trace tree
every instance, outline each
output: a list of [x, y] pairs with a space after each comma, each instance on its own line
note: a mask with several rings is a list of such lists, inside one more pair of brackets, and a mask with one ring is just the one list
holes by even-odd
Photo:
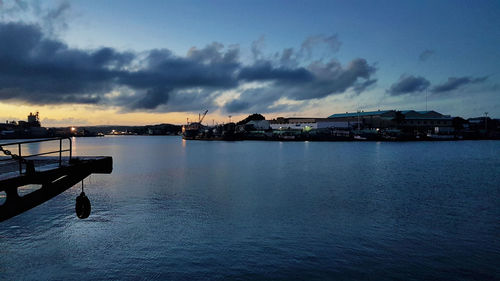
[[256, 121], [265, 120], [265, 117], [262, 115], [257, 113], [253, 113], [255, 114], [250, 115], [244, 119], [238, 122], [237, 121], [237, 125], [242, 125], [248, 123], [250, 121]]
[[395, 122], [397, 127], [398, 127], [403, 123], [405, 119], [405, 115], [400, 111], [396, 111], [395, 114], [394, 118], [391, 120]]
[[455, 132], [458, 132], [462, 130], [463, 129], [463, 125], [467, 123], [468, 121], [460, 117], [454, 117], [452, 120], [452, 124], [454, 128]]

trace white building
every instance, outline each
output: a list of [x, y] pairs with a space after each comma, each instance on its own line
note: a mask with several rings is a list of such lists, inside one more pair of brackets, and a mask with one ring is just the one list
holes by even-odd
[[271, 127], [270, 125], [270, 121], [266, 120], [253, 120], [248, 122], [247, 121], [246, 125], [253, 125], [253, 127], [257, 130], [267, 130]]
[[346, 129], [351, 126], [356, 125], [352, 122], [336, 121], [326, 118], [287, 118], [277, 117], [279, 118], [270, 121], [270, 125], [272, 129], [277, 130], [305, 130], [316, 129], [329, 128]]

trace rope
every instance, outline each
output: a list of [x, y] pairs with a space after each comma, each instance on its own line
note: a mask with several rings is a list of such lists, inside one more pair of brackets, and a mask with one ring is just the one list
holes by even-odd
[[28, 161], [22, 157], [18, 155], [14, 154], [9, 150], [4, 149], [1, 145], [0, 147], [0, 151], [4, 153], [6, 155], [11, 157], [12, 159], [22, 161], [20, 162], [25, 163]]

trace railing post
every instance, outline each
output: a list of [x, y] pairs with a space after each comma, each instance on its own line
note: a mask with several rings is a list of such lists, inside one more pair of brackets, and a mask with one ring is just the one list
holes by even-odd
[[69, 142], [69, 160], [73, 159], [72, 158], [72, 139], [70, 138], [68, 138]]
[[18, 158], [19, 164], [19, 173], [22, 174], [22, 156], [21, 149], [21, 145], [19, 142], [18, 146], [19, 160]]
[[62, 162], [62, 138], [60, 138], [59, 141], [60, 141], [59, 146], [59, 166], [61, 166]]

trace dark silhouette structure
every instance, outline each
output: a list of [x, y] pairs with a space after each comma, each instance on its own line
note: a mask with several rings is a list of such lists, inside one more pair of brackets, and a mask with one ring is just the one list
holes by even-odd
[[[112, 170], [112, 158], [103, 156], [91, 157], [73, 157], [71, 139], [59, 138], [9, 143], [0, 145], [0, 154], [5, 155], [0, 158], [0, 194], [5, 193], [5, 200], [0, 205], [0, 222], [20, 214], [45, 202], [65, 191], [81, 181], [91, 174], [96, 173], [110, 174]], [[23, 154], [23, 146], [43, 142], [59, 142], [59, 151], [37, 152], [29, 154]], [[85, 219], [90, 213], [90, 202], [81, 208], [84, 198], [77, 201], [77, 216]], [[19, 196], [19, 188], [28, 185], [35, 185], [41, 187], [23, 196]], [[63, 149], [63, 141], [68, 141], [69, 148]], [[65, 152], [68, 156], [62, 156]], [[46, 156], [55, 154], [57, 156]]]

